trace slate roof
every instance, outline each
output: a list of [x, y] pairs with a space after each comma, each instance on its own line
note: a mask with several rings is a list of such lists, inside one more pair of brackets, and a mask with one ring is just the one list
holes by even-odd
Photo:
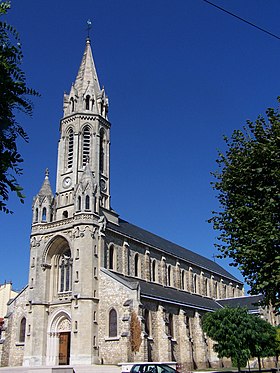
[[185, 307], [194, 308], [207, 311], [214, 311], [223, 307], [217, 303], [212, 299], [197, 295], [188, 293], [188, 292], [179, 290], [169, 287], [163, 286], [159, 284], [145, 281], [137, 278], [126, 276], [102, 268], [102, 271], [116, 280], [124, 284], [126, 283], [128, 287], [132, 289], [136, 289], [138, 284], [140, 290], [140, 294], [142, 298], [152, 299], [155, 300], [179, 305]]
[[216, 274], [234, 281], [240, 284], [243, 283], [215, 262], [194, 252], [180, 246], [156, 235], [132, 224], [124, 220], [119, 219], [119, 226], [108, 221], [107, 227], [109, 229], [136, 240], [156, 248], [164, 252], [172, 255], [187, 261], [188, 263], [192, 264]]
[[217, 300], [217, 304], [218, 303], [223, 307], [227, 306], [230, 307], [239, 307], [237, 306], [243, 307], [247, 307], [248, 311], [255, 312], [253, 311], [258, 311], [259, 307], [259, 302], [263, 299], [263, 295], [257, 295], [253, 296], [245, 296], [237, 298], [232, 298]]

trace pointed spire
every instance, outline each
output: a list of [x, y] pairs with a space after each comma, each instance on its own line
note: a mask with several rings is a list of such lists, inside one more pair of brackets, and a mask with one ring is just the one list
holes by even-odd
[[108, 108], [109, 103], [103, 87], [101, 91], [98, 78], [92, 53], [90, 40], [87, 36], [85, 50], [82, 59], [75, 82], [71, 87], [70, 94], [64, 94], [64, 117], [73, 114], [71, 113], [83, 112], [97, 114], [101, 115], [105, 118], [107, 118]]
[[38, 194], [38, 196], [42, 197], [46, 196], [53, 197], [53, 195], [49, 179], [49, 172], [48, 167], [45, 171], [45, 178], [41, 188]]
[[100, 92], [100, 87], [95, 66], [92, 53], [90, 40], [88, 37], [86, 40], [86, 45], [81, 64], [73, 87], [77, 90], [78, 96], [86, 95], [87, 91], [90, 92], [94, 91], [96, 94]]

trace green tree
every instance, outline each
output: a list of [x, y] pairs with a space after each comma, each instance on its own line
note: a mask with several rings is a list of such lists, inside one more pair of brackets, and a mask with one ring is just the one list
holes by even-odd
[[232, 361], [237, 363], [238, 369], [247, 362], [250, 357], [258, 357], [259, 369], [261, 369], [260, 358], [265, 357], [274, 356], [276, 351], [275, 345], [276, 337], [276, 331], [274, 327], [266, 321], [254, 315], [249, 314], [246, 308], [236, 307], [238, 308], [227, 308], [227, 307], [205, 315], [202, 321], [202, 328], [207, 335], [217, 343], [214, 348], [219, 357], [230, 357]]
[[266, 321], [256, 316], [252, 316], [252, 333], [251, 340], [249, 340], [251, 356], [253, 357], [257, 357], [258, 361], [259, 369], [261, 372], [261, 358], [264, 357], [275, 356], [275, 345], [276, 331], [274, 327]]
[[278, 110], [270, 108], [266, 112], [266, 118], [259, 116], [255, 122], [248, 121], [242, 130], [235, 130], [230, 138], [225, 137], [227, 149], [225, 153], [220, 152], [217, 161], [219, 168], [213, 174], [216, 180], [212, 183], [213, 187], [218, 193], [219, 211], [213, 211], [213, 217], [208, 221], [213, 223], [213, 227], [220, 232], [216, 245], [221, 253], [220, 258], [229, 257], [232, 261], [231, 265], [238, 267], [251, 289], [251, 294], [263, 293], [264, 297], [264, 304], [272, 304], [278, 309], [280, 305], [280, 210], [279, 206], [280, 194], [280, 116]]
[[279, 364], [280, 348], [280, 325], [279, 325], [276, 327], [275, 328], [276, 333], [275, 338], [275, 349], [276, 363], [277, 371], [279, 371]]
[[[18, 151], [16, 141], [20, 137], [28, 142], [28, 137], [21, 125], [16, 121], [15, 114], [18, 110], [31, 116], [32, 112], [32, 104], [28, 97], [31, 96], [38, 96], [37, 92], [31, 89], [26, 86], [25, 75], [20, 66], [22, 61], [23, 56], [19, 36], [16, 30], [10, 25], [4, 21], [0, 21], [0, 210], [7, 213], [11, 212], [7, 206], [10, 192], [15, 192], [22, 203], [25, 196], [22, 193], [22, 188], [18, 182], [16, 177], [22, 173], [20, 164], [24, 161]], [[10, 1], [0, 1], [0, 17], [5, 16], [10, 7]]]
[[243, 364], [247, 362], [251, 354], [248, 341], [253, 332], [252, 320], [246, 309], [241, 307], [233, 308], [226, 307], [211, 313], [207, 313], [202, 319], [202, 325], [203, 331], [217, 344], [214, 344], [214, 351], [217, 352], [219, 358], [226, 357], [231, 358], [233, 362], [236, 362], [239, 372]]

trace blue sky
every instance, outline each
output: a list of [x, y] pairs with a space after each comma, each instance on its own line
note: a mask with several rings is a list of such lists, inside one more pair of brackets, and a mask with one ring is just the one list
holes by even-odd
[[[224, 149], [223, 134], [230, 135], [234, 129], [241, 128], [247, 119], [255, 120], [268, 107], [277, 105], [276, 99], [279, 94], [280, 41], [265, 34], [220, 11], [201, 0], [79, 0], [42, 1], [28, 0], [13, 0], [8, 19], [20, 33], [24, 54], [23, 68], [26, 73], [28, 85], [41, 93], [41, 97], [34, 99], [34, 114], [32, 118], [17, 116], [30, 136], [29, 144], [19, 143], [24, 160], [24, 174], [19, 180], [25, 191], [26, 201], [22, 206], [15, 197], [10, 199], [10, 206], [14, 211], [13, 215], [0, 214], [1, 256], [0, 283], [11, 280], [16, 290], [27, 284], [32, 197], [38, 193], [43, 181], [45, 167], [49, 168], [53, 191], [55, 187], [57, 144], [59, 137], [59, 122], [62, 116], [63, 91], [68, 91], [76, 76], [85, 45], [87, 19], [91, 18], [93, 27], [91, 33], [92, 47], [100, 83], [104, 85], [109, 98], [109, 119], [112, 124], [111, 137], [111, 196], [112, 206], [122, 218], [210, 258], [217, 254], [214, 244], [217, 234], [207, 222], [212, 210], [217, 208], [217, 201], [210, 185], [210, 172], [216, 169], [217, 149]], [[280, 36], [280, 2], [276, 0], [212, 0], [217, 4]], [[215, 259], [241, 280], [238, 270], [228, 267], [228, 261]]]

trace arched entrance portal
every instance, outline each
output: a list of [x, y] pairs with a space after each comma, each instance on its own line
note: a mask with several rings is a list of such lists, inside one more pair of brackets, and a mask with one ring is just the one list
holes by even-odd
[[56, 314], [52, 319], [48, 333], [47, 348], [46, 365], [69, 365], [70, 361], [70, 356], [71, 334], [71, 325], [70, 316], [66, 312], [62, 311]]

